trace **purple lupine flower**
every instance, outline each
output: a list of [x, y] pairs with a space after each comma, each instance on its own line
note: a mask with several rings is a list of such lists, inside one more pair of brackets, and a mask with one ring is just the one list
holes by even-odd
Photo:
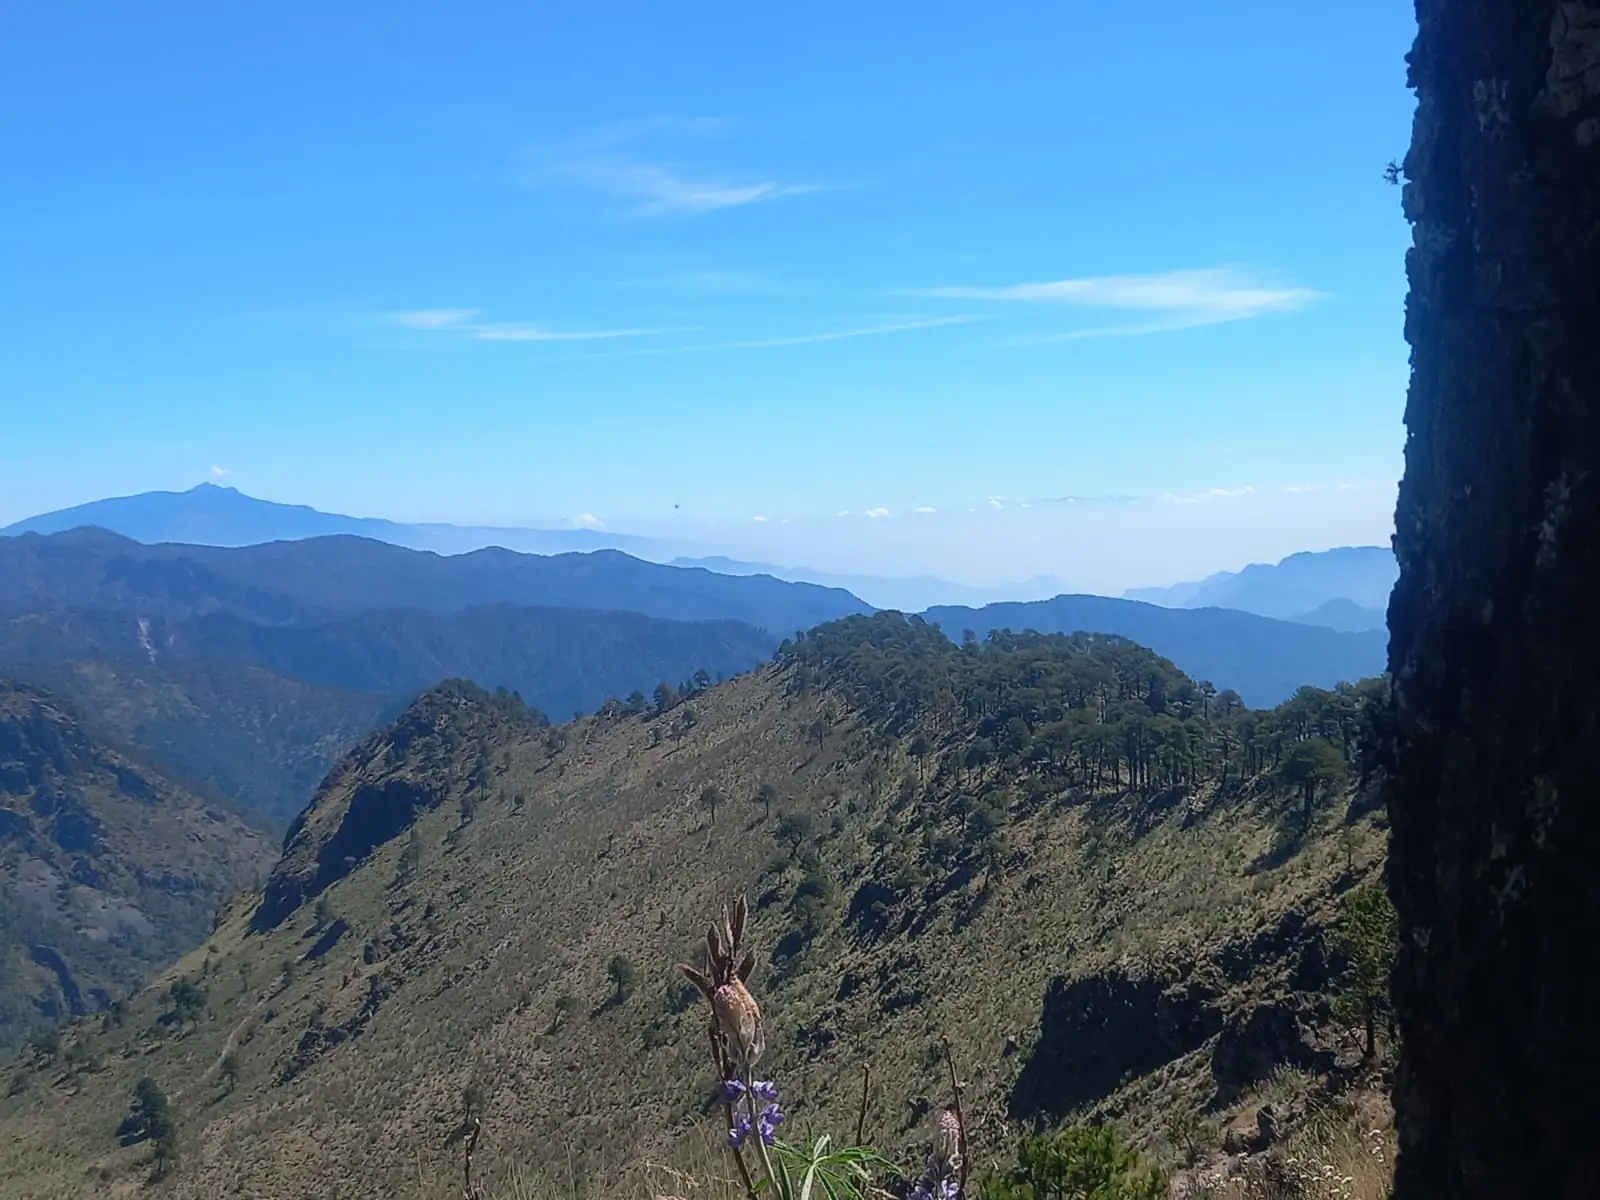
[[945, 1180], [938, 1186], [938, 1200], [960, 1200], [960, 1184], [953, 1180]]
[[722, 1082], [719, 1097], [721, 1102], [725, 1104], [734, 1104], [743, 1096], [745, 1089], [743, 1082], [737, 1079], [727, 1079]]
[[776, 1102], [778, 1098], [778, 1091], [774, 1081], [754, 1081], [751, 1086], [751, 1093], [756, 1100], [766, 1102]]
[[735, 1150], [740, 1149], [751, 1132], [752, 1127], [750, 1119], [747, 1115], [740, 1115], [735, 1121], [728, 1133], [728, 1145]]
[[775, 1102], [767, 1104], [760, 1115], [758, 1126], [763, 1143], [771, 1146], [775, 1140], [775, 1130], [778, 1125], [782, 1124], [785, 1118], [778, 1104]]

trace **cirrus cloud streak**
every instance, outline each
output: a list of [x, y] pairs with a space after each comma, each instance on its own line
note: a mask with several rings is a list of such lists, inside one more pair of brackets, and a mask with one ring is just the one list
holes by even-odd
[[1295, 311], [1321, 298], [1321, 293], [1309, 288], [1268, 283], [1236, 268], [1211, 268], [1150, 274], [1084, 277], [996, 286], [965, 285], [910, 289], [909, 294], [926, 298], [1016, 304], [1071, 306], [1083, 309], [1148, 314], [1149, 321], [1052, 333], [1026, 339], [1035, 342], [1151, 333], [1245, 320], [1265, 315]]

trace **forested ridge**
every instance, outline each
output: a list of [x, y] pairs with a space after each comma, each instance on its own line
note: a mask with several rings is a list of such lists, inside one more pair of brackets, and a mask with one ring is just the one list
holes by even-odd
[[982, 777], [993, 768], [1040, 788], [1124, 789], [1145, 792], [1213, 785], [1224, 790], [1270, 779], [1299, 790], [1312, 802], [1346, 780], [1371, 742], [1371, 703], [1385, 692], [1381, 678], [1325, 689], [1305, 687], [1273, 709], [1251, 710], [1235, 692], [1190, 679], [1169, 661], [1126, 639], [1105, 635], [994, 632], [981, 641], [968, 635], [958, 647], [936, 627], [917, 618], [890, 613], [838, 620], [782, 645], [777, 661], [795, 667], [795, 686], [802, 691], [831, 682], [847, 691], [868, 715], [901, 732], [925, 730], [911, 745], [920, 758], [949, 742], [966, 743], [949, 767]]

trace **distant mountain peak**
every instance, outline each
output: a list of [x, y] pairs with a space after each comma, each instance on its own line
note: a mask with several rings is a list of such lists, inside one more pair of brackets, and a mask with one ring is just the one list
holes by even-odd
[[308, 505], [277, 502], [248, 495], [232, 485], [207, 480], [182, 491], [153, 491], [95, 501], [33, 516], [0, 529], [0, 536], [60, 533], [87, 526], [98, 526], [144, 544], [176, 543], [206, 546], [235, 547], [339, 535], [354, 535], [414, 549], [454, 554], [495, 546], [523, 553], [564, 553], [608, 548], [659, 560], [685, 548], [641, 536], [585, 529], [471, 527], [446, 524], [406, 524], [383, 519], [324, 512]]
[[[1381, 546], [1344, 546], [1321, 551], [1300, 551], [1271, 564], [1253, 563], [1235, 572], [1221, 572], [1200, 580], [1163, 587], [1132, 589], [1124, 597], [1172, 608], [1225, 607], [1281, 619], [1352, 629], [1352, 622], [1370, 621], [1361, 628], [1381, 628], [1388, 597], [1399, 572], [1392, 550]], [[1332, 601], [1344, 601], [1345, 605], [1328, 607]]]

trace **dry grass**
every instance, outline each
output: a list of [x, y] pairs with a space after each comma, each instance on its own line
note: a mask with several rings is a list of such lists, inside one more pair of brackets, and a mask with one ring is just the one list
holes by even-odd
[[[1113, 812], [1092, 840], [1088, 810], [1060, 799], [1031, 808], [1012, 796], [1006, 870], [933, 878], [909, 926], [876, 941], [858, 938], [843, 921], [852, 894], [916, 840], [910, 825], [942, 796], [925, 793], [897, 808], [900, 783], [924, 774], [896, 742], [852, 718], [837, 697], [790, 696], [779, 674], [763, 670], [695, 700], [699, 721], [678, 748], [641, 718], [580, 721], [554, 756], [544, 735], [485, 714], [464, 714], [459, 750], [433, 757], [383, 752], [344, 774], [322, 803], [335, 807], [356, 784], [397, 774], [436, 781], [449, 797], [417, 820], [418, 862], [406, 869], [407, 836], [395, 838], [327, 891], [328, 906], [351, 929], [319, 958], [309, 955], [322, 933], [309, 903], [270, 933], [251, 933], [243, 911], [136, 1000], [121, 1029], [81, 1022], [67, 1033], [103, 1070], [15, 1068], [27, 1090], [0, 1102], [0, 1196], [36, 1200], [138, 1192], [148, 1172], [145, 1148], [118, 1148], [112, 1136], [139, 1076], [152, 1075], [172, 1097], [183, 1134], [181, 1166], [156, 1194], [205, 1200], [460, 1196], [460, 1155], [452, 1140], [463, 1088], [476, 1083], [487, 1101], [476, 1170], [487, 1197], [675, 1196], [728, 1200], [726, 1164], [706, 1154], [709, 1088], [703, 1008], [679, 1006], [673, 964], [688, 957], [727, 896], [749, 894], [771, 1068], [794, 1107], [793, 1130], [854, 1128], [862, 1064], [872, 1064], [867, 1139], [897, 1155], [922, 1136], [907, 1102], [944, 1094], [937, 1043], [948, 1034], [960, 1057], [976, 1166], [1007, 1156], [1015, 1132], [1006, 1103], [1037, 1026], [1049, 980], [1127, 959], [1154, 963], [1250, 935], [1293, 906], [1326, 914], [1345, 856], [1329, 830], [1279, 867], [1253, 869], [1276, 838], [1273, 817], [1247, 801], [1172, 813], [1139, 838]], [[785, 912], [802, 874], [752, 798], [763, 781], [782, 790], [781, 806], [811, 815], [817, 858], [838, 889], [819, 936], [787, 963], [769, 957], [797, 922]], [[1128, 1084], [1111, 1102], [1152, 1129], [1175, 1096], [1198, 1097], [1203, 1058]], [[212, 1000], [195, 1029], [180, 1034], [157, 1025], [167, 981], [203, 977]], [[604, 964], [616, 953], [636, 964], [640, 980], [626, 1003], [613, 1002]], [[1361, 874], [1382, 855], [1382, 835], [1362, 826]], [[224, 1088], [216, 1067], [231, 1047], [241, 1067], [237, 1087]], [[698, 797], [709, 784], [728, 797], [713, 826]], [[810, 731], [820, 712], [834, 714], [834, 729], [820, 748]], [[461, 801], [487, 761], [490, 785]]]
[[1396, 1142], [1391, 1113], [1382, 1097], [1365, 1092], [1347, 1103], [1317, 1113], [1271, 1154], [1244, 1167], [1224, 1184], [1195, 1196], [1233, 1197], [1239, 1200], [1387, 1200], [1392, 1184]]

